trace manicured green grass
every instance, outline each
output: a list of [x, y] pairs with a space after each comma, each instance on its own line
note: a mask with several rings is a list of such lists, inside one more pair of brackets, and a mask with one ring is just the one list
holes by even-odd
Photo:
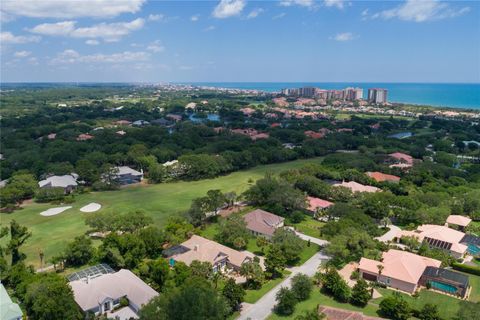
[[313, 218], [314, 217], [307, 216], [305, 220], [297, 224], [288, 222], [288, 224], [295, 227], [297, 231], [312, 237], [320, 238], [320, 228], [326, 223], [324, 223]]
[[276, 314], [272, 314], [268, 319], [270, 320], [281, 319], [293, 319], [297, 316], [300, 315], [306, 311], [308, 311], [316, 309], [318, 305], [323, 305], [345, 309], [349, 310], [362, 312], [366, 315], [373, 316], [378, 316], [377, 312], [377, 307], [373, 305], [368, 305], [364, 308], [359, 308], [347, 303], [341, 303], [336, 301], [332, 298], [326, 295], [322, 294], [318, 288], [314, 288], [309, 299], [301, 302], [296, 305], [294, 314], [288, 316], [280, 316]]
[[469, 299], [469, 301], [476, 302], [480, 302], [480, 276], [464, 273], [466, 275], [469, 277], [469, 283], [472, 288], [471, 291]]
[[308, 260], [316, 253], [320, 250], [320, 246], [316, 244], [312, 243], [311, 242], [310, 246], [306, 246], [304, 250], [300, 253], [299, 257], [300, 259], [294, 264], [297, 266], [304, 264], [307, 260]]
[[245, 289], [246, 293], [244, 300], [244, 302], [250, 303], [254, 303], [262, 297], [268, 292], [284, 280], [290, 273], [290, 272], [285, 270], [283, 274], [283, 277], [272, 280], [270, 280], [263, 284], [261, 288], [257, 290], [249, 290], [251, 289], [246, 290]]
[[[451, 320], [455, 319], [457, 313], [460, 307], [460, 303], [462, 300], [449, 296], [432, 291], [424, 289], [420, 291], [418, 298], [405, 294], [401, 294], [410, 305], [412, 307], [417, 309], [421, 309], [425, 304], [429, 303], [437, 305], [439, 312], [445, 320]], [[393, 294], [393, 290], [381, 288], [377, 290], [382, 294], [383, 297], [373, 300], [372, 303], [379, 304], [383, 298], [389, 295]]]
[[1, 214], [1, 224], [6, 226], [13, 218], [22, 225], [27, 226], [32, 233], [32, 236], [21, 249], [27, 256], [27, 262], [37, 267], [40, 265], [39, 256], [40, 249], [44, 252], [46, 262], [65, 248], [67, 242], [72, 240], [76, 236], [83, 234], [87, 231], [87, 227], [84, 223], [84, 219], [89, 213], [80, 213], [79, 208], [91, 202], [98, 202], [104, 207], [100, 210], [109, 210], [119, 213], [123, 213], [135, 210], [143, 210], [153, 218], [155, 225], [162, 226], [170, 216], [179, 215], [190, 206], [192, 199], [202, 196], [210, 189], [219, 189], [225, 192], [234, 191], [240, 194], [250, 186], [249, 179], [256, 180], [264, 176], [266, 172], [277, 173], [287, 169], [301, 167], [308, 163], [320, 162], [320, 158], [301, 160], [278, 164], [258, 166], [249, 170], [241, 171], [213, 179], [187, 182], [183, 181], [179, 182], [150, 185], [129, 186], [116, 191], [99, 192], [77, 195], [73, 208], [55, 216], [47, 217], [40, 216], [39, 213], [45, 210], [57, 206], [49, 204], [28, 204], [22, 209], [9, 214]]

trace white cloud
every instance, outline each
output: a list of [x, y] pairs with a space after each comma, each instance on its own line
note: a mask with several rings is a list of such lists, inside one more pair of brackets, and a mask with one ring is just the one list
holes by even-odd
[[212, 25], [209, 26], [203, 29], [203, 31], [208, 32], [208, 31], [212, 31], [216, 29], [216, 27]]
[[39, 18], [62, 18], [91, 17], [99, 18], [100, 17], [114, 17], [123, 13], [135, 13], [139, 11], [146, 0], [84, 0], [76, 1], [54, 0], [27, 0], [23, 1], [15, 0], [2, 0], [2, 11], [11, 15], [32, 17]]
[[38, 59], [35, 57], [31, 57], [28, 59], [28, 63], [32, 64], [33, 65], [38, 65], [39, 63], [38, 64]]
[[456, 17], [464, 14], [470, 11], [470, 7], [452, 8], [447, 3], [435, 0], [408, 0], [401, 5], [391, 9], [382, 11], [371, 16], [372, 19], [379, 18], [388, 19], [397, 18], [401, 20], [407, 21], [422, 22]]
[[213, 13], [212, 14], [215, 18], [219, 18], [221, 19], [230, 17], [235, 16], [240, 14], [244, 8], [246, 4], [245, 0], [221, 0], [218, 4], [214, 9]]
[[38, 25], [28, 31], [32, 31], [31, 32], [44, 35], [67, 36], [75, 38], [87, 38], [94, 39], [101, 38], [106, 41], [118, 41], [121, 37], [125, 36], [134, 31], [141, 29], [144, 25], [145, 21], [141, 17], [129, 22], [102, 23], [87, 27], [83, 27], [75, 28], [76, 21], [67, 21], [55, 23], [46, 23]]
[[195, 15], [191, 16], [190, 20], [193, 22], [195, 22], [199, 20], [200, 16], [201, 15], [196, 14], [198, 15]]
[[151, 21], [159, 21], [164, 19], [166, 17], [162, 14], [151, 14], [148, 16], [148, 20]]
[[324, 0], [324, 5], [327, 7], [335, 7], [339, 9], [343, 9], [345, 6], [345, 0]]
[[165, 47], [162, 45], [160, 40], [157, 40], [149, 44], [146, 48], [146, 49], [155, 53], [157, 53], [165, 51]]
[[88, 40], [87, 41], [86, 39], [85, 44], [95, 46], [93, 45], [98, 45], [101, 43], [97, 40], [91, 39]]
[[356, 38], [355, 37], [352, 32], [345, 32], [343, 33], [339, 33], [329, 39], [332, 39], [336, 41], [344, 42], [346, 41], [350, 41]]
[[286, 13], [282, 12], [284, 13], [281, 13], [272, 17], [273, 20], [280, 19], [286, 16]]
[[0, 35], [0, 43], [5, 44], [22, 44], [32, 42], [39, 42], [41, 38], [42, 37], [36, 36], [16, 36], [10, 32], [1, 32]]
[[247, 19], [252, 19], [258, 17], [263, 11], [264, 13], [264, 9], [260, 8], [256, 8], [254, 9], [247, 15]]
[[306, 7], [311, 7], [316, 3], [312, 0], [282, 0], [280, 3], [281, 6], [285, 6], [287, 7], [296, 5]]
[[57, 36], [65, 36], [70, 34], [75, 28], [76, 21], [62, 21], [64, 22], [50, 23], [45, 23], [38, 25], [33, 28], [29, 30], [30, 32], [44, 35]]
[[125, 51], [120, 53], [106, 54], [99, 53], [95, 54], [87, 55], [81, 55], [76, 51], [72, 49], [67, 49], [60, 53], [53, 59], [51, 60], [51, 64], [63, 64], [86, 63], [116, 63], [139, 62], [146, 61], [150, 59], [150, 54], [142, 51], [136, 52]]
[[23, 58], [27, 57], [32, 54], [31, 53], [30, 51], [18, 51], [14, 53], [14, 57], [19, 58]]

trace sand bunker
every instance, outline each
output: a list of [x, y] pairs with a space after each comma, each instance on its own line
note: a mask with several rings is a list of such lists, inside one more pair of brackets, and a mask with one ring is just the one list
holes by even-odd
[[101, 205], [97, 203], [88, 203], [90, 204], [86, 205], [79, 210], [82, 212], [94, 212], [98, 211], [101, 207]]
[[47, 210], [40, 213], [40, 215], [45, 216], [51, 216], [59, 214], [73, 207], [71, 206], [67, 206], [63, 207], [51, 208]]

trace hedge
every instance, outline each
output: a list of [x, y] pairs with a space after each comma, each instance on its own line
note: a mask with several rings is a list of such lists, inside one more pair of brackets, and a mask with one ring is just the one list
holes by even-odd
[[480, 276], [480, 267], [477, 267], [463, 264], [457, 263], [456, 262], [452, 264], [453, 269], [471, 274]]

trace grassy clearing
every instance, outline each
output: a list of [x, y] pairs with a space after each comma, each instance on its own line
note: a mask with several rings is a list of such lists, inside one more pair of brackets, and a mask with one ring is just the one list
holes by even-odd
[[312, 292], [310, 297], [308, 300], [301, 302], [296, 305], [294, 314], [287, 316], [281, 316], [276, 314], [272, 314], [268, 319], [270, 320], [285, 319], [293, 319], [297, 316], [300, 315], [306, 311], [308, 311], [316, 309], [318, 305], [323, 305], [335, 307], [349, 310], [362, 312], [366, 315], [373, 316], [378, 316], [377, 312], [377, 307], [373, 305], [368, 305], [364, 308], [359, 308], [347, 303], [341, 303], [336, 301], [332, 298], [326, 295], [322, 294], [318, 288], [315, 288]]
[[73, 208], [55, 216], [47, 217], [40, 216], [39, 213], [45, 210], [56, 206], [49, 204], [41, 204], [33, 203], [27, 205], [22, 209], [9, 214], [1, 214], [1, 224], [6, 226], [13, 218], [22, 225], [27, 226], [32, 233], [32, 236], [21, 249], [27, 256], [27, 262], [38, 268], [40, 264], [39, 255], [41, 249], [44, 253], [46, 262], [65, 247], [66, 242], [71, 241], [74, 237], [86, 233], [87, 227], [84, 223], [84, 218], [89, 213], [80, 213], [79, 208], [91, 202], [96, 202], [102, 204], [102, 210], [109, 210], [119, 213], [123, 213], [134, 210], [143, 210], [153, 218], [155, 225], [162, 226], [170, 216], [178, 215], [189, 207], [192, 199], [202, 196], [210, 189], [219, 189], [225, 192], [234, 191], [239, 194], [246, 190], [251, 184], [250, 179], [255, 180], [262, 178], [267, 171], [277, 173], [287, 169], [301, 167], [308, 163], [320, 162], [320, 158], [301, 160], [278, 164], [258, 166], [249, 170], [241, 171], [213, 179], [185, 182], [186, 181], [153, 185], [145, 185], [131, 186], [115, 191], [99, 192], [77, 195]]
[[268, 292], [284, 280], [290, 273], [289, 271], [284, 271], [283, 276], [283, 277], [272, 280], [270, 280], [263, 284], [261, 288], [257, 290], [249, 290], [251, 289], [246, 290], [246, 294], [244, 300], [244, 302], [250, 303], [254, 303], [260, 299], [262, 297]]
[[307, 216], [305, 220], [301, 222], [296, 224], [294, 223], [288, 222], [288, 224], [295, 227], [297, 231], [298, 231], [309, 236], [319, 238], [320, 236], [320, 228], [324, 226], [326, 224], [322, 222], [312, 218], [313, 217]]

